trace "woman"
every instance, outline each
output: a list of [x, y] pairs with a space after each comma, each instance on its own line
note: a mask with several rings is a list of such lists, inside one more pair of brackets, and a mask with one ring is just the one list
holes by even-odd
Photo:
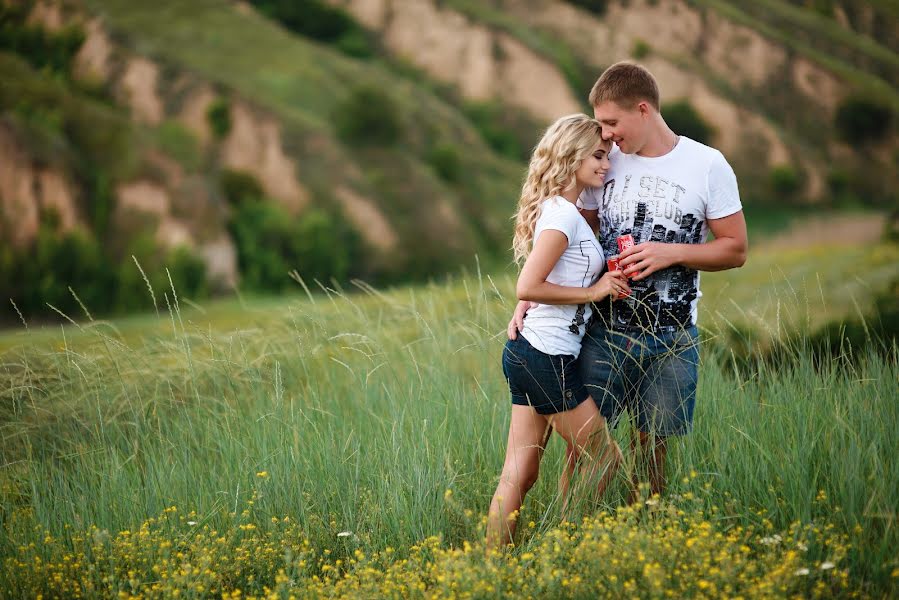
[[[528, 312], [521, 335], [507, 343], [503, 353], [503, 369], [510, 386], [513, 404], [505, 464], [488, 515], [487, 543], [492, 548], [510, 543], [524, 496], [535, 482], [548, 434], [555, 429], [569, 444], [568, 472], [580, 465], [591, 476], [603, 471], [598, 488], [603, 489], [621, 460], [620, 450], [610, 437], [606, 424], [579, 378], [576, 362], [592, 302], [610, 296], [614, 299], [630, 292], [626, 279], [620, 271], [608, 272], [595, 282], [604, 265], [603, 252], [587, 222], [580, 215], [575, 203], [586, 186], [600, 187], [609, 168], [610, 143], [602, 140], [600, 123], [584, 115], [573, 115], [561, 118], [547, 129], [534, 151], [518, 205], [513, 246], [516, 262], [524, 262], [516, 287], [518, 299], [539, 303]], [[561, 493], [567, 498], [568, 477], [563, 477]]]

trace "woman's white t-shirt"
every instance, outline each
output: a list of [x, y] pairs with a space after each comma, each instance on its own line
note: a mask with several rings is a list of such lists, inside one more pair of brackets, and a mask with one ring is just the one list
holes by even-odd
[[[542, 201], [532, 243], [536, 243], [542, 231], [551, 230], [561, 231], [568, 240], [568, 245], [545, 281], [562, 286], [586, 288], [593, 284], [604, 266], [604, 255], [593, 232], [574, 204], [559, 196]], [[569, 355], [578, 356], [587, 321], [592, 313], [589, 303], [574, 305], [556, 305], [540, 304], [526, 312], [522, 334], [533, 347], [548, 355]]]

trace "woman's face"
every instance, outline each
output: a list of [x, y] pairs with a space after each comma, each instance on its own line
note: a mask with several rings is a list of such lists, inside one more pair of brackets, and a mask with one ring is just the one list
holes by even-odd
[[611, 143], [606, 141], [600, 140], [591, 153], [581, 164], [575, 172], [575, 179], [577, 184], [586, 187], [601, 187], [605, 181], [605, 177], [610, 167], [608, 153], [611, 148]]

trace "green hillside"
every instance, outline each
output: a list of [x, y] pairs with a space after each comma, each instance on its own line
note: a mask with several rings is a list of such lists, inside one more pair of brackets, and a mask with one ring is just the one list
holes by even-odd
[[[336, 180], [348, 180], [362, 192], [379, 196], [379, 206], [386, 211], [394, 211], [397, 224], [402, 227], [404, 219], [432, 226], [423, 237], [435, 236], [450, 247], [437, 250], [436, 257], [463, 246], [466, 254], [482, 245], [496, 250], [514, 194], [520, 167], [494, 155], [462, 114], [427, 87], [396, 75], [381, 62], [353, 60], [335, 49], [289, 33], [275, 23], [251, 12], [239, 12], [226, 0], [203, 0], [187, 3], [170, 0], [148, 4], [137, 4], [123, 0], [88, 0], [89, 8], [106, 18], [113, 31], [133, 48], [221, 85], [273, 113], [286, 125], [285, 146], [298, 156], [299, 179], [313, 190], [319, 202], [327, 202]], [[394, 145], [377, 144], [372, 147], [339, 140], [335, 126], [338, 110], [355, 91], [366, 86], [381, 89], [395, 106], [402, 134]], [[461, 170], [465, 175], [456, 183], [442, 182], [424, 158], [439, 143], [456, 146]], [[464, 220], [460, 231], [453, 232], [468, 243], [449, 240], [441, 223], [433, 223], [428, 198], [447, 197]], [[401, 237], [421, 239], [407, 226]], [[326, 152], [310, 145], [312, 140], [326, 144]], [[355, 177], [352, 170], [361, 169], [364, 177]], [[390, 189], [378, 190], [378, 184], [386, 185]]]
[[[46, 301], [66, 311], [81, 311], [68, 288], [73, 284], [97, 311], [138, 307], [146, 303], [120, 291], [126, 278], [145, 289], [130, 255], [141, 257], [155, 286], [166, 288], [165, 260], [152, 261], [152, 224], [148, 225], [143, 253], [128, 245], [141, 232], [106, 230], [115, 202], [110, 190], [133, 178], [163, 181], [157, 164], [146, 156], [161, 154], [176, 161], [189, 176], [199, 177], [206, 194], [231, 204], [210, 221], [195, 225], [219, 231], [226, 226], [239, 245], [271, 244], [270, 252], [246, 255], [238, 246], [240, 263], [271, 260], [263, 277], [246, 273], [244, 289], [279, 289], [292, 284], [286, 273], [295, 268], [301, 277], [343, 281], [356, 276], [379, 282], [421, 279], [446, 272], [478, 255], [483, 262], [503, 261], [522, 165], [497, 153], [457, 106], [445, 100], [438, 89], [392, 62], [375, 57], [357, 60], [326, 44], [291, 34], [274, 22], [223, 0], [142, 4], [112, 0], [87, 3], [90, 16], [101, 16], [115, 45], [160, 64], [158, 90], [168, 116], [160, 125], [132, 124], [112, 81], [88, 85], [72, 77], [70, 63], [79, 43], [70, 44], [64, 65], [38, 71], [32, 39], [53, 40], [60, 36], [25, 23], [31, 4], [2, 8], [5, 42], [0, 48], [0, 69], [6, 82], [0, 108], [22, 150], [34, 160], [64, 171], [79, 186], [80, 208], [89, 230], [79, 237], [98, 265], [76, 273], [62, 272], [49, 263], [28, 271], [24, 252], [0, 245], [0, 273], [7, 273], [1, 295], [14, 298], [26, 313], [47, 312]], [[252, 179], [235, 191], [230, 184], [243, 181], [222, 170], [219, 145], [204, 149], [174, 118], [184, 100], [184, 77], [213, 84], [226, 111], [239, 100], [274, 118], [280, 128], [282, 144], [310, 201], [303, 213], [321, 215], [317, 220], [304, 216], [295, 227], [277, 210], [278, 198], [264, 198]], [[363, 232], [347, 231], [347, 210], [336, 198], [336, 187], [351, 192], [388, 224], [398, 242], [388, 250], [371, 246]], [[42, 255], [49, 261], [59, 254], [50, 215]], [[123, 271], [93, 293], [81, 290], [102, 273]], [[251, 220], [254, 211], [261, 230], [240, 233], [233, 229]], [[314, 247], [288, 249], [292, 239], [309, 238]], [[114, 57], [113, 71], [123, 70], [127, 55]], [[243, 206], [260, 200], [273, 208]]]

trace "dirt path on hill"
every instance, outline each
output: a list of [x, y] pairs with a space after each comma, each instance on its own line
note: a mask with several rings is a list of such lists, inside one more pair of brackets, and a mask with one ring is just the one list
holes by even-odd
[[794, 220], [793, 224], [785, 231], [759, 242], [766, 248], [794, 248], [824, 244], [854, 245], [875, 242], [881, 239], [886, 221], [886, 215], [873, 213], [861, 214], [833, 215]]

